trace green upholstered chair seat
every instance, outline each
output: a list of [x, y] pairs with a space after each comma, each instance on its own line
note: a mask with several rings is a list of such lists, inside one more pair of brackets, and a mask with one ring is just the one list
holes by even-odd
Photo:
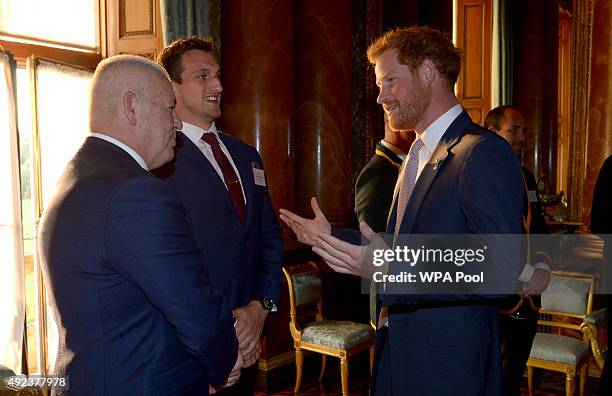
[[530, 354], [530, 358], [538, 359], [567, 364], [571, 364], [576, 365], [583, 357], [587, 352], [589, 347], [588, 343], [582, 341], [574, 338], [560, 335], [543, 333], [537, 333], [533, 342]]
[[302, 334], [301, 341], [340, 349], [348, 349], [370, 338], [373, 334], [373, 330], [371, 326], [364, 324], [345, 321], [340, 321], [331, 320], [327, 321], [319, 321], [308, 324], [304, 329]]

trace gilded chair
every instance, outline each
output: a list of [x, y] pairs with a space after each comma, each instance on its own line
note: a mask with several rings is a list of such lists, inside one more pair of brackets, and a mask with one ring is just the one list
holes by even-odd
[[[374, 331], [370, 325], [346, 321], [325, 320], [322, 313], [321, 280], [320, 272], [314, 261], [282, 269], [287, 281], [290, 299], [290, 319], [289, 328], [294, 342], [296, 369], [296, 379], [294, 393], [298, 393], [301, 385], [303, 366], [303, 351], [310, 351], [320, 353], [322, 357], [321, 369], [319, 378], [321, 382], [325, 369], [327, 356], [340, 358], [341, 383], [343, 396], [349, 395], [349, 358], [353, 355], [366, 349], [370, 348], [370, 365], [373, 349]], [[313, 316], [315, 320], [301, 327], [300, 323]]]
[[603, 308], [592, 312], [586, 317], [581, 325], [581, 328], [586, 340], [589, 342], [591, 348], [591, 352], [599, 369], [602, 370], [607, 352], [607, 348], [604, 348], [600, 345], [598, 337], [599, 327], [605, 324], [606, 316], [606, 309]]
[[[549, 287], [542, 293], [539, 325], [541, 329], [551, 332], [538, 332], [535, 337], [527, 364], [529, 396], [534, 396], [533, 381], [534, 368], [550, 370], [566, 374], [566, 395], [573, 395], [576, 387], [576, 373], [580, 372], [580, 396], [584, 395], [588, 372], [589, 352], [589, 343], [583, 334], [582, 327], [587, 317], [591, 312], [595, 280], [594, 276], [575, 273], [552, 272]], [[561, 329], [566, 329], [565, 332], [578, 331], [582, 336], [581, 340], [561, 333]]]

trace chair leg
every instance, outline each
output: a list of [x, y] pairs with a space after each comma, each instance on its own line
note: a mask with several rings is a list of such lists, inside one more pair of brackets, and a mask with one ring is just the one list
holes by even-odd
[[588, 371], [589, 363], [587, 358], [587, 361], [580, 370], [580, 376], [579, 395], [581, 396], [585, 396], [586, 384], [588, 377]]
[[301, 348], [296, 348], [295, 351], [296, 373], [296, 381], [294, 391], [295, 394], [298, 394], [301, 384], [302, 377], [303, 363], [303, 354]]
[[341, 358], [340, 366], [341, 370], [341, 377], [342, 395], [345, 396], [349, 396], [349, 383], [348, 379], [349, 373], [349, 368], [348, 361], [346, 357], [342, 357], [344, 358]]
[[529, 366], [527, 366], [528, 380], [528, 390], [529, 396], [534, 396], [534, 390], [533, 377], [534, 371], [533, 367]]
[[574, 394], [576, 384], [575, 383], [575, 374], [571, 374], [567, 373], [566, 376], [566, 396], [573, 396]]
[[321, 354], [322, 357], [320, 374], [319, 378], [319, 382], [321, 382], [323, 378], [326, 367], [327, 356], [325, 354]]
[[370, 375], [372, 376], [373, 365], [374, 355], [374, 343], [369, 349], [369, 363]]

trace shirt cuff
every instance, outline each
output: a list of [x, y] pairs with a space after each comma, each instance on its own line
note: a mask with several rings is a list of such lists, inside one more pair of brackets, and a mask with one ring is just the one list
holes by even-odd
[[535, 269], [532, 265], [528, 264], [526, 264], [523, 270], [518, 279], [520, 281], [525, 283], [529, 282], [529, 281], [533, 275]]

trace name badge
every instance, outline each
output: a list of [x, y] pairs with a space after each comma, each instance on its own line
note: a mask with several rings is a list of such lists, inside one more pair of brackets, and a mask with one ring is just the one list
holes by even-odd
[[257, 164], [253, 163], [253, 171], [254, 181], [256, 185], [261, 186], [266, 186], [266, 182], [265, 177], [264, 170], [257, 167]]
[[527, 193], [528, 197], [528, 201], [531, 203], [538, 202], [538, 199], [537, 194], [535, 190], [528, 190]]

